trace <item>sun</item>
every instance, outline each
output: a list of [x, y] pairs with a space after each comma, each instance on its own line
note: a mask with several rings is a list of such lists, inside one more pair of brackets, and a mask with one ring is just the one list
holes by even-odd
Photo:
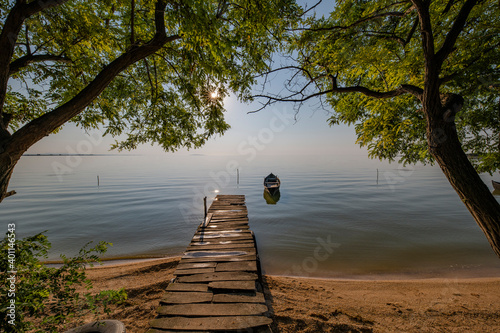
[[219, 95], [217, 91], [214, 91], [210, 93], [210, 98], [213, 99], [217, 99]]

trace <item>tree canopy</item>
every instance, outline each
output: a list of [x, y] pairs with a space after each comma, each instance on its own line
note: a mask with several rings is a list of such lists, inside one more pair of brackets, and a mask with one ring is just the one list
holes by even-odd
[[426, 135], [426, 120], [420, 96], [423, 92], [427, 70], [425, 50], [421, 42], [422, 16], [415, 3], [428, 4], [428, 23], [431, 27], [433, 55], [442, 62], [437, 70], [439, 91], [442, 97], [452, 93], [461, 95], [466, 103], [454, 120], [464, 151], [481, 157], [473, 160], [479, 172], [493, 172], [500, 169], [500, 9], [497, 1], [358, 1], [339, 1], [329, 15], [322, 17], [311, 16], [303, 22], [303, 27], [295, 30], [290, 36], [288, 53], [296, 55], [290, 65], [281, 69], [298, 72], [288, 83], [290, 95], [269, 96], [268, 103], [285, 100], [299, 102], [319, 96], [325, 104], [332, 107], [334, 112], [329, 120], [332, 125], [343, 123], [355, 125], [359, 145], [367, 147], [371, 156], [391, 160], [397, 159], [404, 163], [433, 162], [435, 157], [429, 152]]
[[[199, 1], [194, 0], [172, 1], [141, 0], [121, 1], [95, 1], [55, 1], [56, 6], [40, 9], [26, 17], [16, 39], [11, 38], [15, 45], [8, 70], [10, 83], [19, 82], [24, 89], [20, 93], [18, 85], [9, 84], [2, 105], [4, 123], [8, 117], [10, 131], [15, 131], [32, 121], [67, 103], [78, 103], [77, 98], [83, 93], [96, 95], [81, 112], [70, 119], [85, 128], [103, 126], [106, 134], [116, 135], [127, 134], [127, 139], [115, 145], [119, 148], [131, 149], [144, 142], [159, 143], [165, 150], [174, 150], [180, 147], [199, 147], [212, 135], [221, 134], [228, 128], [223, 116], [223, 99], [232, 91], [245, 100], [256, 73], [265, 69], [276, 44], [271, 41], [280, 35], [297, 8], [292, 1], [284, 0], [261, 1]], [[137, 60], [119, 72], [103, 73], [108, 66], [121, 57], [152, 42], [160, 31], [166, 40], [150, 55]], [[34, 7], [39, 1], [2, 1], [0, 14], [1, 26], [5, 34], [11, 28], [6, 20], [17, 9]], [[109, 79], [109, 75], [114, 76], [100, 94], [94, 93], [88, 87]], [[217, 98], [210, 97], [212, 91], [217, 91]]]

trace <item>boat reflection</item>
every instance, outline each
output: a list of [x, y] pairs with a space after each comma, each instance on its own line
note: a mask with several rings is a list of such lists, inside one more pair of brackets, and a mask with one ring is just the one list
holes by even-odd
[[266, 188], [264, 191], [263, 196], [266, 201], [267, 204], [277, 204], [280, 198], [280, 191], [281, 190], [277, 189], [271, 192]]

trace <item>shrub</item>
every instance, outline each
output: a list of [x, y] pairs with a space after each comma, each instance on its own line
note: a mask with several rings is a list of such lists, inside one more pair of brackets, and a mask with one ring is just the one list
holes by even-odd
[[71, 258], [61, 255], [63, 263], [58, 267], [49, 267], [41, 263], [39, 259], [46, 258], [51, 245], [44, 233], [39, 234], [19, 240], [14, 240], [11, 233], [1, 241], [0, 246], [4, 258], [0, 261], [0, 309], [6, 316], [0, 320], [0, 331], [11, 332], [55, 332], [59, 329], [64, 327], [68, 320], [90, 314], [97, 318], [100, 314], [109, 313], [111, 304], [118, 304], [127, 298], [125, 290], [108, 290], [97, 293], [91, 293], [92, 283], [86, 276], [85, 268], [101, 261], [98, 256], [105, 253], [110, 243], [101, 242], [89, 249], [91, 242], [87, 243], [79, 252], [77, 256]]

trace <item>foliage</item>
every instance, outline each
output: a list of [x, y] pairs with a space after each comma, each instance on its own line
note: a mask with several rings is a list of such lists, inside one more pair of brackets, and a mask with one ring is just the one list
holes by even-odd
[[[61, 255], [63, 263], [60, 267], [48, 267], [40, 262], [40, 258], [46, 258], [51, 245], [46, 236], [42, 233], [16, 241], [14, 260], [16, 273], [15, 292], [15, 326], [5, 320], [0, 321], [0, 328], [6, 332], [54, 332], [72, 318], [91, 313], [97, 316], [100, 313], [110, 313], [109, 305], [119, 303], [127, 298], [124, 289], [104, 291], [96, 294], [91, 294], [92, 282], [86, 277], [85, 266], [101, 261], [98, 255], [105, 253], [109, 243], [101, 242], [92, 248], [88, 248], [89, 243], [82, 248], [77, 256], [71, 258]], [[6, 279], [12, 276], [8, 261], [3, 259], [0, 263], [0, 279], [2, 283], [0, 287], [0, 307], [4, 314], [13, 297], [9, 297], [10, 282]], [[8, 253], [8, 240], [6, 236], [0, 244], [0, 248], [4, 254]], [[83, 288], [89, 292], [78, 293], [77, 288]]]
[[[433, 161], [426, 142], [426, 121], [420, 101], [412, 95], [396, 93], [407, 85], [423, 89], [426, 68], [418, 14], [412, 1], [379, 0], [375, 1], [347, 0], [338, 2], [328, 17], [309, 16], [303, 23], [303, 27], [289, 37], [289, 52], [297, 54], [296, 63], [302, 74], [300, 87], [288, 96], [280, 96], [281, 100], [305, 99], [314, 95], [321, 96], [335, 111], [330, 120], [331, 125], [342, 123], [354, 124], [360, 145], [367, 147], [371, 156], [408, 163]], [[492, 172], [500, 169], [500, 18], [500, 7], [496, 1], [480, 1], [472, 10], [454, 46], [453, 52], [446, 58], [439, 74], [440, 94], [454, 93], [465, 97], [465, 106], [455, 120], [464, 150], [482, 157], [476, 160], [478, 171]], [[431, 1], [429, 10], [435, 49], [440, 49], [466, 1]], [[362, 94], [361, 87], [375, 93], [371, 95]], [[297, 88], [297, 81], [289, 83]]]
[[[183, 0], [165, 2], [165, 27], [167, 36], [179, 37], [167, 43], [155, 54], [137, 62], [120, 73], [104, 91], [81, 113], [71, 120], [85, 128], [104, 127], [105, 133], [126, 139], [116, 143], [115, 148], [132, 149], [146, 142], [159, 144], [166, 150], [175, 150], [181, 147], [199, 147], [210, 137], [224, 132], [230, 127], [224, 120], [224, 98], [233, 92], [243, 100], [247, 98], [256, 73], [266, 69], [272, 53], [280, 44], [276, 42], [293, 19], [298, 8], [292, 0], [248, 0], [233, 2], [224, 1]], [[155, 34], [155, 5], [159, 0], [145, 0], [127, 1], [109, 0], [101, 1], [73, 0], [42, 11], [26, 19], [16, 44], [12, 65], [27, 57], [51, 55], [51, 61], [32, 61], [11, 74], [10, 87], [3, 108], [3, 112], [14, 115], [9, 127], [12, 131], [71, 100], [91, 82], [105, 66], [131, 48], [146, 44]], [[1, 29], [12, 2], [2, 1]], [[212, 91], [217, 91], [218, 97], [210, 98]], [[19, 85], [24, 93], [19, 93]]]

